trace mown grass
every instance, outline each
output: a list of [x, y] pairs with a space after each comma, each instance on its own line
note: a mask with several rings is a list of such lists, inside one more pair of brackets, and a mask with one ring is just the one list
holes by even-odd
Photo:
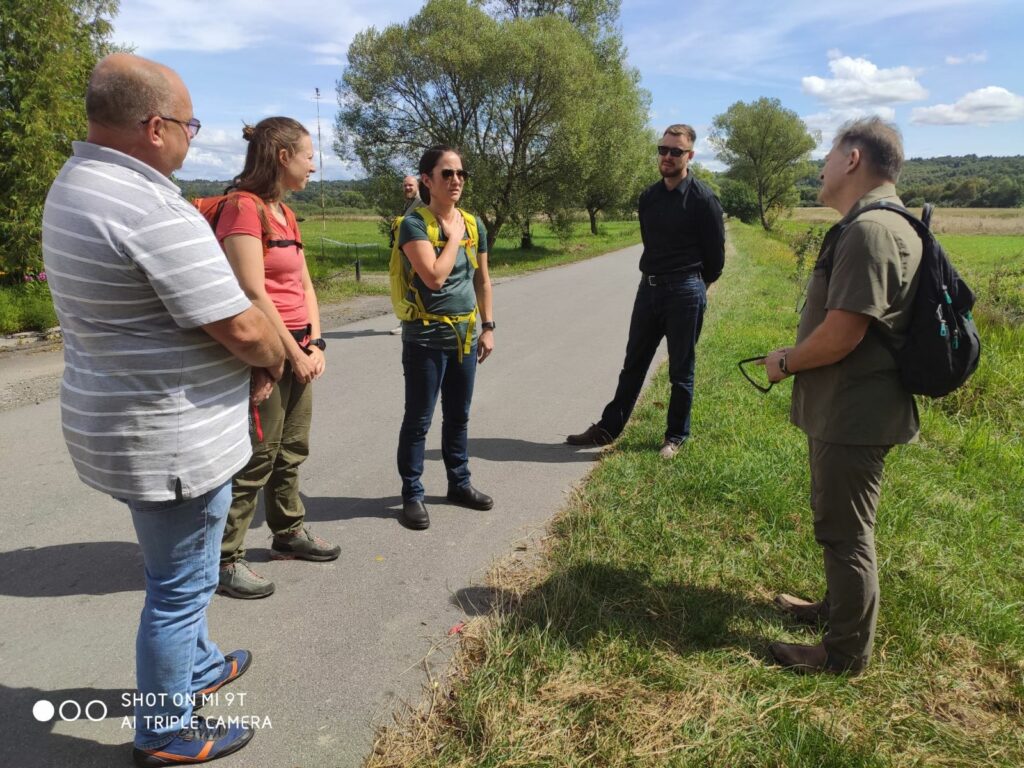
[[873, 664], [860, 678], [794, 676], [767, 665], [766, 643], [775, 639], [813, 642], [816, 635], [785, 620], [770, 605], [778, 590], [813, 596], [823, 591], [821, 556], [811, 531], [805, 437], [788, 423], [788, 382], [762, 396], [739, 376], [735, 361], [792, 341], [798, 292], [793, 254], [785, 245], [748, 226], [731, 225], [729, 238], [736, 248], [713, 295], [699, 348], [693, 439], [671, 464], [657, 457], [668, 387], [664, 369], [657, 374], [628, 428], [554, 525], [546, 550], [533, 565], [498, 567], [492, 575], [493, 601], [503, 608], [497, 616], [471, 626], [451, 688], [381, 737], [368, 766], [1018, 766], [1024, 763], [1024, 574], [1024, 444], [1006, 424], [1020, 424], [1024, 366], [1009, 366], [995, 389], [973, 389], [995, 357], [1020, 355], [1024, 334], [1019, 327], [981, 328], [988, 342], [982, 369], [965, 391], [968, 413], [923, 402], [921, 442], [890, 453], [877, 528], [882, 600]]

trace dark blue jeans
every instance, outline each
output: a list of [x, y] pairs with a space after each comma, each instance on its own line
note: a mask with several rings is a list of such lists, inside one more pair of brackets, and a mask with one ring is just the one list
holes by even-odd
[[402, 361], [405, 379], [405, 411], [400, 433], [397, 454], [398, 469], [402, 480], [402, 497], [404, 501], [420, 500], [425, 496], [421, 479], [424, 463], [425, 441], [433, 416], [439, 392], [442, 405], [442, 455], [450, 486], [464, 487], [470, 483], [468, 460], [468, 423], [477, 363], [476, 345], [459, 361], [457, 352], [437, 350], [410, 343], [403, 343]]
[[663, 337], [667, 340], [671, 389], [665, 436], [667, 440], [682, 441], [689, 437], [695, 365], [695, 347], [700, 334], [707, 301], [705, 285], [699, 273], [695, 272], [672, 284], [651, 286], [643, 279], [637, 292], [632, 313], [624, 363], [613, 400], [606, 406], [598, 423], [614, 438], [621, 433], [633, 410], [652, 359]]

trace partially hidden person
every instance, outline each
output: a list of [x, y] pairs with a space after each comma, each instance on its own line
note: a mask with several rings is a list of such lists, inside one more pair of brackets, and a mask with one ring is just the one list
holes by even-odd
[[286, 353], [285, 373], [274, 385], [270, 396], [257, 407], [252, 420], [252, 459], [233, 477], [231, 505], [222, 543], [218, 593], [241, 599], [265, 598], [276, 590], [273, 582], [255, 571], [247, 560], [244, 539], [254, 517], [259, 491], [263, 490], [265, 517], [272, 536], [271, 558], [322, 562], [337, 559], [341, 548], [314, 534], [305, 521], [305, 509], [299, 489], [299, 468], [308, 456], [313, 407], [313, 382], [323, 375], [326, 365], [326, 341], [322, 338], [318, 301], [304, 255], [301, 235], [295, 216], [283, 200], [288, 193], [303, 190], [315, 169], [311, 136], [302, 124], [288, 117], [270, 117], [242, 130], [248, 144], [244, 168], [229, 189], [216, 222], [216, 234], [244, 292], [268, 317]]

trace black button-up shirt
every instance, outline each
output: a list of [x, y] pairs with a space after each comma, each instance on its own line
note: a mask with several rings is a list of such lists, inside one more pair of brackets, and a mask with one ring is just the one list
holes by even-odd
[[659, 275], [674, 272], [700, 271], [704, 282], [709, 285], [719, 278], [724, 265], [724, 234], [723, 213], [717, 197], [707, 185], [688, 174], [675, 189], [669, 191], [661, 180], [647, 188], [639, 197], [638, 211], [644, 250], [639, 263], [640, 270], [646, 274]]

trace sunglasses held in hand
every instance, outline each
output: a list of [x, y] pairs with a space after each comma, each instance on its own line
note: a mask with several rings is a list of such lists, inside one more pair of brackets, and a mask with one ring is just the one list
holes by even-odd
[[774, 382], [768, 381], [767, 385], [763, 385], [753, 378], [745, 367], [756, 363], [763, 372], [764, 368], [763, 362], [768, 355], [758, 355], [758, 356], [747, 358], [738, 362], [738, 367], [745, 378], [757, 389], [763, 393], [769, 392], [774, 385]]

